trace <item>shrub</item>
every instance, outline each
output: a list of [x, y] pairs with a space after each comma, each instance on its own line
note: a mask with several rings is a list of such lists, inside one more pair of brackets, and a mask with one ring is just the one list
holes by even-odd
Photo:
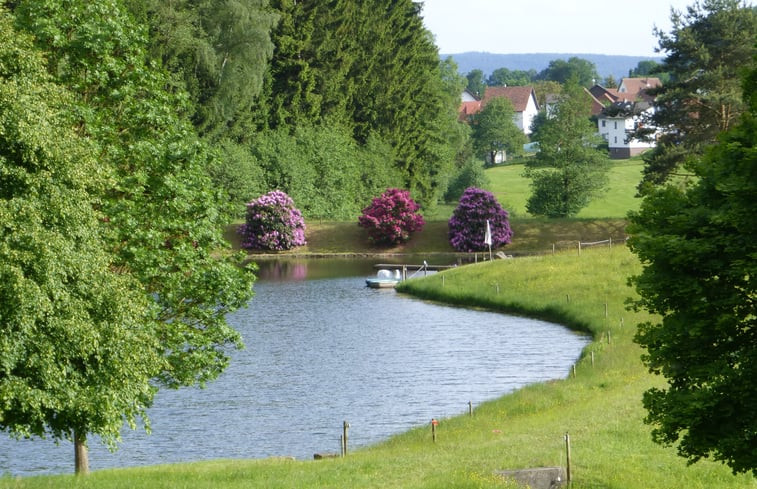
[[381, 196], [373, 199], [371, 205], [363, 209], [363, 213], [358, 219], [358, 225], [367, 229], [370, 241], [376, 244], [387, 245], [394, 245], [409, 241], [412, 233], [421, 230], [425, 223], [423, 217], [417, 213], [419, 206], [410, 196], [408, 191], [395, 188], [389, 188]]
[[458, 201], [466, 189], [470, 187], [488, 186], [489, 180], [485, 172], [484, 167], [480, 162], [471, 159], [460, 168], [450, 182], [444, 196], [444, 202], [453, 202]]
[[510, 243], [513, 234], [509, 224], [509, 214], [501, 206], [492, 193], [475, 187], [469, 187], [463, 194], [448, 224], [450, 245], [458, 251], [469, 252], [486, 250], [489, 246], [485, 243], [486, 221], [490, 222], [492, 248], [496, 248]]
[[301, 213], [295, 206], [293, 201], [286, 193], [276, 190], [270, 192], [247, 204], [246, 223], [239, 227], [239, 232], [242, 236], [242, 247], [248, 249], [281, 251], [305, 244], [305, 224]]

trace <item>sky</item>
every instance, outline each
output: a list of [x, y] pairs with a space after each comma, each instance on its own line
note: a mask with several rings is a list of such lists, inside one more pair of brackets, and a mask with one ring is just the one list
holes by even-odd
[[654, 48], [659, 45], [653, 33], [654, 25], [666, 32], [670, 32], [670, 7], [683, 11], [695, 0], [634, 0], [627, 2], [610, 2], [602, 0], [420, 0], [423, 4], [422, 14], [426, 28], [434, 34], [440, 54], [454, 54], [472, 51], [482, 51], [501, 54], [536, 53], [562, 53], [655, 56]]

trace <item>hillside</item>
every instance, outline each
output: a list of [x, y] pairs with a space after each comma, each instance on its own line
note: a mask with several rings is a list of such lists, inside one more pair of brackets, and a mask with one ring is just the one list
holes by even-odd
[[546, 53], [500, 54], [484, 52], [466, 52], [454, 54], [440, 54], [443, 59], [451, 56], [458, 66], [461, 73], [465, 74], [475, 69], [481, 69], [487, 76], [497, 69], [503, 67], [512, 70], [522, 70], [527, 71], [531, 69], [541, 71], [547, 67], [550, 61], [557, 59], [568, 59], [575, 56], [589, 61], [595, 64], [598, 72], [603, 78], [611, 74], [617, 79], [628, 76], [629, 70], [635, 68], [640, 61], [649, 60], [661, 62], [662, 57], [652, 57], [617, 55], [584, 54]]

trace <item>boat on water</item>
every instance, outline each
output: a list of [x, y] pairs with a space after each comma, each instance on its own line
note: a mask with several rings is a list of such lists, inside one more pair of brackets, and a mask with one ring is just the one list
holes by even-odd
[[366, 279], [367, 286], [373, 288], [394, 288], [401, 280], [400, 269], [395, 269], [394, 272], [386, 269], [379, 269], [375, 278]]

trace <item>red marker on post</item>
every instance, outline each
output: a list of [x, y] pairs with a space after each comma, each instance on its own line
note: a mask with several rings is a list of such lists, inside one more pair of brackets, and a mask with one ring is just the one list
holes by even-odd
[[439, 424], [439, 421], [435, 419], [432, 419], [431, 422], [432, 432], [432, 436], [433, 442], [436, 442], [436, 428]]

